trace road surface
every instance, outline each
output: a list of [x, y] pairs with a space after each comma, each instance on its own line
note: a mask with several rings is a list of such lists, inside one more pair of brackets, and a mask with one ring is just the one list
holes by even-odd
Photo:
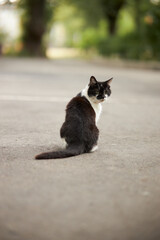
[[[109, 67], [102, 65], [80, 60], [53, 60], [13, 58], [14, 59], [0, 59], [0, 202], [0, 240], [160, 240], [160, 72], [151, 70], [141, 70]], [[65, 112], [65, 107], [68, 101], [85, 87], [92, 74], [100, 81], [104, 81], [113, 76], [112, 93], [109, 101], [103, 104], [103, 111], [98, 126], [100, 131], [99, 148], [97, 152], [66, 159], [43, 161], [33, 160], [36, 154], [61, 147], [62, 143], [59, 134], [59, 130], [64, 120]]]

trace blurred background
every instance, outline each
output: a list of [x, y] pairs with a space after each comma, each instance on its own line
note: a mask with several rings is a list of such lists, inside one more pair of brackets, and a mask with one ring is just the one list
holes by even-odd
[[[0, 0], [0, 108], [1, 112], [0, 125], [0, 240], [120, 240], [160, 240], [160, 120], [160, 49], [160, 0]], [[63, 146], [58, 132], [64, 120], [66, 104], [72, 97], [77, 95], [88, 83], [91, 75], [95, 76], [99, 82], [114, 77], [111, 87], [112, 93], [108, 103], [104, 103], [102, 115], [98, 127], [100, 131], [99, 150], [93, 154], [86, 154], [71, 158], [52, 161], [35, 161], [34, 156], [40, 153], [57, 149]]]
[[160, 0], [70, 0], [0, 0], [0, 55], [19, 56], [38, 56], [52, 58], [71, 57], [84, 56], [82, 57], [102, 56], [112, 58], [130, 59], [139, 60], [149, 60], [160, 61]]

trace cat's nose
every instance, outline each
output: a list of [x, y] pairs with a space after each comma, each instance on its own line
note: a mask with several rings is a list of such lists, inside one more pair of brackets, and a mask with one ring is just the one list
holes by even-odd
[[105, 97], [105, 95], [98, 95], [97, 98], [99, 100], [106, 98]]

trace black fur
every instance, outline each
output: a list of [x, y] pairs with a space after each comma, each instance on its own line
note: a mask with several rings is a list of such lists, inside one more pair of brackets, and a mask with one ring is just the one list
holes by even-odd
[[[91, 151], [93, 147], [97, 145], [98, 138], [99, 134], [99, 131], [96, 125], [95, 120], [95, 112], [90, 103], [86, 98], [79, 93], [78, 95], [71, 100], [68, 104], [66, 108], [66, 114], [65, 121], [62, 126], [60, 130], [60, 136], [65, 139], [67, 145], [66, 149], [60, 151], [56, 151], [39, 154], [34, 158], [38, 159], [48, 159], [65, 158], [78, 155], [83, 153], [87, 153]], [[110, 95], [111, 93], [109, 85], [111, 79], [105, 82], [97, 82], [95, 78], [91, 76], [89, 85], [88, 94], [90, 96], [97, 96], [97, 99], [101, 99], [105, 97], [105, 94]]]
[[99, 133], [99, 131], [95, 124], [95, 113], [91, 105], [87, 99], [85, 97], [77, 96], [72, 99], [68, 104], [66, 110], [66, 116], [65, 121], [62, 126], [60, 132], [61, 138], [64, 138], [67, 144], [67, 148], [61, 151], [43, 153], [34, 157], [37, 159], [45, 159], [64, 158], [78, 155], [84, 153], [90, 152], [93, 146], [97, 144], [98, 137]]

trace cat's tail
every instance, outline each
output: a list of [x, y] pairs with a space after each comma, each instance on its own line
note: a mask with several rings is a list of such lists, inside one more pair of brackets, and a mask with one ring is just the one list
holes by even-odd
[[71, 146], [63, 150], [59, 151], [48, 152], [42, 153], [38, 155], [35, 156], [35, 159], [41, 160], [39, 159], [52, 159], [65, 158], [79, 155], [83, 153], [84, 153], [84, 147], [82, 145], [74, 146], [76, 145], [72, 146]]

